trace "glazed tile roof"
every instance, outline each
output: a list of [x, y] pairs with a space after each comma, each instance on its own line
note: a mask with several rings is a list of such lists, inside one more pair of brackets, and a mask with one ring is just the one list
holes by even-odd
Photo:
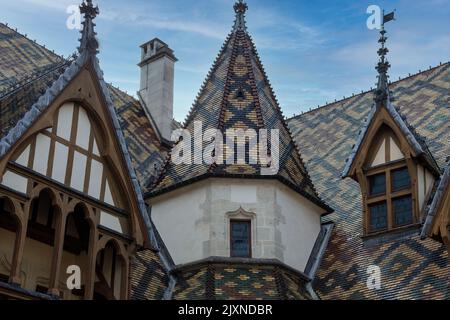
[[[160, 146], [148, 120], [139, 103], [132, 97], [105, 83], [96, 57], [87, 52], [81, 52], [73, 61], [60, 59], [49, 51], [42, 52], [43, 48], [8, 28], [0, 23], [0, 43], [1, 53], [6, 52], [11, 60], [0, 60], [0, 83], [7, 83], [0, 97], [0, 133], [0, 156], [4, 153], [8, 145], [14, 142], [4, 144], [9, 141], [15, 141], [28, 126], [65, 86], [86, 62], [91, 60], [114, 123], [115, 130], [123, 150], [127, 165], [131, 162], [126, 158], [131, 154], [132, 161], [139, 171], [138, 176], [142, 179], [149, 179], [157, 170], [158, 162], [161, 163], [164, 156], [164, 150], [160, 150]], [[146, 250], [136, 255], [136, 260], [132, 267], [132, 296], [137, 299], [160, 299], [167, 286], [167, 281], [169, 277], [165, 271], [167, 267], [161, 254], [150, 250]], [[151, 244], [157, 248], [142, 196], [142, 192], [133, 170], [129, 167], [130, 175], [140, 207], [140, 212], [148, 228]], [[13, 59], [14, 53], [20, 56], [24, 54], [25, 49], [28, 56], [22, 59]], [[12, 65], [10, 61], [16, 61], [17, 65]], [[147, 182], [141, 179], [141, 185]], [[32, 58], [36, 58], [39, 63], [35, 62]], [[13, 50], [7, 49], [12, 46]], [[57, 61], [53, 62], [52, 57]]]
[[134, 300], [162, 300], [169, 284], [169, 277], [166, 271], [162, 266], [158, 254], [150, 250], [143, 250], [145, 251], [138, 252], [131, 263], [131, 273], [130, 277], [131, 285], [131, 291], [130, 298]]
[[[391, 101], [388, 101], [386, 106], [382, 104], [382, 108], [385, 108], [406, 138], [411, 147], [417, 155], [419, 157], [423, 159], [425, 164], [432, 172], [438, 176], [440, 173], [440, 169], [437, 164], [429, 149], [425, 138], [419, 135], [411, 125], [407, 122], [406, 117], [401, 114]], [[365, 121], [363, 128], [360, 132], [357, 142], [354, 146], [349, 158], [346, 161], [346, 165], [342, 174], [343, 179], [347, 177], [351, 168], [355, 160], [357, 154], [362, 145], [368, 130], [374, 120], [379, 109], [375, 103], [374, 103], [368, 117]]]
[[173, 271], [178, 279], [172, 295], [172, 299], [177, 300], [312, 300], [313, 298], [311, 294], [306, 287], [310, 280], [296, 272], [282, 265], [275, 261], [225, 261], [226, 259], [213, 257], [209, 259], [195, 263], [189, 266], [184, 266]]
[[[235, 27], [226, 40], [186, 120], [184, 127], [194, 136], [194, 122], [201, 122], [203, 126], [203, 132], [210, 129], [217, 129], [225, 136], [228, 129], [254, 130], [257, 134], [260, 129], [278, 129], [280, 134], [279, 171], [273, 176], [264, 176], [260, 174], [263, 167], [258, 160], [258, 164], [250, 164], [249, 159], [257, 159], [258, 148], [246, 149], [246, 164], [227, 164], [219, 163], [210, 165], [202, 163], [202, 159], [191, 164], [176, 164], [169, 158], [158, 180], [152, 189], [151, 196], [155, 196], [195, 181], [209, 177], [270, 178], [276, 178], [328, 211], [332, 211], [317, 195], [300, 155], [298, 148], [291, 137], [290, 133], [251, 38], [243, 24], [243, 17], [238, 13]], [[211, 143], [203, 142], [203, 151]], [[227, 149], [225, 144], [224, 149], [224, 159], [226, 159]], [[198, 155], [194, 155], [194, 159], [198, 160]], [[271, 156], [277, 157], [275, 153]], [[203, 164], [194, 164], [198, 162]]]
[[28, 78], [31, 74], [41, 72], [48, 67], [63, 63], [64, 59], [17, 32], [4, 24], [0, 23], [0, 94], [23, 79]]
[[[400, 239], [384, 239], [379, 243], [364, 244], [362, 240], [362, 205], [360, 186], [351, 179], [342, 180], [341, 177], [346, 161], [372, 107], [373, 93], [368, 92], [325, 106], [289, 120], [289, 124], [296, 140], [302, 143], [303, 155], [308, 169], [321, 197], [334, 208], [336, 212], [323, 219], [334, 221], [335, 225], [331, 240], [314, 283], [314, 288], [322, 299], [450, 299], [450, 262], [447, 251], [444, 245], [429, 238], [424, 240], [420, 240], [420, 229], [415, 230], [410, 236], [406, 235]], [[450, 62], [392, 84], [391, 88], [397, 106], [408, 122], [422, 136], [426, 138], [429, 149], [442, 169], [450, 152]], [[366, 285], [367, 277], [367, 268], [371, 265], [377, 265], [381, 268], [382, 282], [382, 290], [369, 290]]]
[[[0, 139], [6, 135], [9, 131], [23, 116], [45, 91], [66, 69], [71, 61], [62, 58], [54, 53], [8, 27], [0, 22]], [[115, 107], [136, 172], [142, 187], [146, 186], [154, 177], [163, 164], [166, 152], [159, 142], [153, 129], [140, 104], [135, 98], [108, 84], [109, 91]], [[178, 122], [174, 122], [174, 126], [178, 126]]]
[[7, 135], [7, 134], [24, 115], [30, 108], [46, 90], [66, 69], [69, 65], [69, 61], [64, 61], [61, 63], [53, 64], [49, 65], [48, 69], [40, 73], [29, 76], [29, 79], [22, 75], [22, 80], [15, 85], [10, 87], [7, 91], [0, 95], [0, 139]]

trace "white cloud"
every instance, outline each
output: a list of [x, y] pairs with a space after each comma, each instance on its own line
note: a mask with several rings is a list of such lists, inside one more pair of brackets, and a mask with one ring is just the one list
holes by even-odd
[[67, 7], [74, 4], [79, 5], [79, 1], [71, 0], [56, 0], [58, 1], [52, 0], [15, 0], [14, 5], [18, 7], [25, 5], [29, 5], [48, 8], [48, 9], [52, 9], [61, 11], [62, 10], [66, 10]]

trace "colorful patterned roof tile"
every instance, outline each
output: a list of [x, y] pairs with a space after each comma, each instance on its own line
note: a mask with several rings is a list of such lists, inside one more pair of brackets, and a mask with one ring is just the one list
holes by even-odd
[[[96, 56], [95, 44], [92, 40], [93, 29], [82, 36], [86, 38], [85, 45], [80, 47], [80, 54], [72, 60], [63, 60], [47, 50], [42, 55], [43, 48], [26, 38], [15, 33], [4, 25], [0, 25], [0, 47], [11, 56], [15, 54], [19, 56], [23, 54], [17, 47], [27, 48], [28, 55], [23, 59], [18, 59], [18, 65], [12, 67], [9, 60], [0, 59], [0, 83], [12, 83], [12, 79], [17, 82], [3, 90], [0, 102], [1, 127], [6, 135], [0, 134], [0, 156], [6, 152], [8, 148], [39, 115], [51, 102], [54, 98], [78, 72], [85, 63], [91, 61], [99, 82], [104, 97], [114, 123], [114, 127], [120, 143], [127, 165], [132, 162], [127, 159], [130, 154], [133, 162], [141, 164], [139, 175], [141, 179], [148, 179], [158, 168], [153, 168], [158, 162], [162, 163], [163, 153], [148, 120], [139, 103], [135, 99], [105, 83]], [[167, 281], [170, 277], [167, 273], [168, 265], [161, 253], [148, 250], [137, 254], [137, 262], [132, 270], [133, 296], [138, 299], [160, 299], [167, 288]], [[144, 220], [148, 229], [151, 245], [158, 248], [142, 196], [141, 188], [135, 174], [135, 170], [129, 166], [130, 175], [140, 208], [140, 213]], [[93, 5], [88, 2], [87, 6]], [[33, 61], [35, 57], [38, 62]], [[57, 61], [53, 62], [52, 57]]]
[[0, 23], [0, 95], [24, 79], [28, 79], [32, 73], [37, 74], [49, 67], [64, 63], [64, 59], [48, 50], [9, 27], [6, 24]]
[[131, 283], [131, 299], [138, 300], [159, 300], [163, 299], [168, 286], [169, 286], [169, 277], [166, 271], [162, 266], [158, 254], [150, 250], [145, 250], [136, 254], [132, 262], [130, 279]]
[[[152, 190], [150, 195], [155, 196], [201, 179], [209, 177], [276, 178], [323, 208], [328, 212], [332, 211], [318, 196], [306, 170], [298, 149], [292, 138], [252, 40], [246, 29], [243, 15], [247, 7], [244, 2], [235, 6], [236, 14], [236, 20], [234, 28], [227, 38], [200, 92], [199, 96], [186, 120], [184, 127], [194, 136], [194, 127], [196, 122], [202, 122], [204, 132], [211, 129], [219, 130], [225, 136], [228, 129], [254, 130], [257, 134], [262, 129], [270, 130], [275, 129], [279, 130], [280, 139], [279, 162], [279, 171], [273, 176], [261, 175], [261, 170], [266, 167], [259, 162], [252, 165], [250, 159], [257, 159], [258, 149], [246, 147], [245, 164], [230, 164], [216, 163], [211, 165], [198, 163], [204, 161], [196, 161], [192, 164], [176, 164], [169, 158]], [[228, 150], [224, 145], [223, 159], [227, 160]], [[208, 146], [209, 142], [203, 142], [203, 151]], [[193, 157], [198, 160], [198, 154]], [[273, 157], [279, 156], [274, 152]]]
[[[8, 27], [0, 22], [0, 139], [8, 133], [47, 89], [51, 86], [73, 61], [62, 58], [54, 53]], [[144, 187], [154, 180], [158, 172], [163, 165], [166, 155], [166, 150], [160, 143], [141, 105], [137, 99], [108, 84], [109, 91], [115, 107], [140, 183]], [[178, 127], [180, 123], [174, 122], [174, 127]]]
[[[362, 200], [359, 185], [351, 179], [342, 180], [341, 175], [348, 157], [373, 104], [373, 92], [367, 92], [362, 94], [325, 106], [289, 120], [289, 124], [296, 140], [302, 143], [303, 156], [308, 170], [320, 196], [335, 209], [335, 213], [324, 218], [324, 222], [334, 221], [335, 225], [331, 240], [314, 283], [314, 288], [322, 299], [450, 299], [450, 262], [447, 251], [444, 245], [429, 238], [421, 241], [419, 228], [401, 238], [383, 239], [378, 243], [366, 244], [361, 238], [363, 230], [362, 223]], [[394, 83], [390, 87], [397, 106], [408, 122], [419, 134], [427, 139], [429, 149], [440, 167], [444, 167], [447, 157], [450, 152], [450, 62]], [[380, 290], [369, 290], [366, 284], [368, 277], [367, 270], [370, 265], [380, 266], [383, 285]]]
[[275, 260], [248, 260], [212, 257], [192, 264], [176, 267], [172, 272], [178, 279], [172, 295], [173, 300], [287, 300], [312, 300], [313, 296], [307, 287], [310, 281], [307, 277]]

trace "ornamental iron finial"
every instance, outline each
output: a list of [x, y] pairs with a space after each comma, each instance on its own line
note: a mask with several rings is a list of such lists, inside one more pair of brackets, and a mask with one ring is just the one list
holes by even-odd
[[391, 66], [386, 57], [389, 51], [389, 50], [386, 46], [387, 39], [386, 35], [385, 24], [390, 21], [394, 20], [394, 12], [386, 15], [383, 14], [383, 22], [381, 26], [380, 37], [379, 42], [381, 46], [377, 53], [380, 57], [376, 69], [378, 72], [378, 81], [377, 88], [375, 91], [375, 101], [377, 106], [383, 104], [387, 104], [390, 98], [389, 84], [389, 80], [388, 72]]
[[99, 13], [98, 6], [93, 6], [92, 0], [86, 0], [81, 4], [80, 8], [80, 12], [84, 17], [84, 21], [82, 22], [83, 28], [81, 32], [81, 36], [80, 43], [79, 52], [82, 53], [86, 51], [91, 54], [95, 55], [98, 51], [99, 45], [98, 41], [96, 38], [96, 33], [94, 29], [95, 25], [93, 21]]
[[234, 8], [236, 15], [235, 27], [234, 28], [235, 30], [240, 29], [246, 30], [245, 19], [245, 14], [248, 9], [248, 6], [245, 1], [241, 0], [239, 0], [235, 3]]

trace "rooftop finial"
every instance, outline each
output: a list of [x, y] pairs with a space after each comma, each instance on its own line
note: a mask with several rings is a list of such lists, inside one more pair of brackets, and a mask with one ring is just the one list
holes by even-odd
[[248, 7], [244, 0], [239, 0], [235, 3], [234, 8], [234, 9], [236, 13], [235, 30], [240, 29], [244, 29], [244, 31], [246, 27], [245, 24], [245, 14], [248, 9]]
[[80, 13], [84, 15], [83, 28], [81, 32], [82, 36], [80, 40], [80, 44], [79, 51], [81, 53], [87, 50], [90, 54], [97, 54], [99, 45], [96, 38], [96, 34], [94, 30], [95, 24], [93, 21], [99, 13], [98, 5], [94, 7], [91, 0], [85, 0], [80, 7]]
[[375, 92], [375, 102], [379, 105], [387, 102], [390, 97], [388, 77], [388, 71], [391, 66], [386, 57], [386, 56], [389, 51], [386, 46], [386, 42], [388, 38], [386, 36], [385, 24], [390, 21], [394, 20], [394, 12], [385, 15], [383, 14], [383, 22], [381, 27], [379, 43], [381, 44], [381, 48], [377, 51], [380, 58], [376, 69], [378, 72], [378, 81], [377, 88]]

